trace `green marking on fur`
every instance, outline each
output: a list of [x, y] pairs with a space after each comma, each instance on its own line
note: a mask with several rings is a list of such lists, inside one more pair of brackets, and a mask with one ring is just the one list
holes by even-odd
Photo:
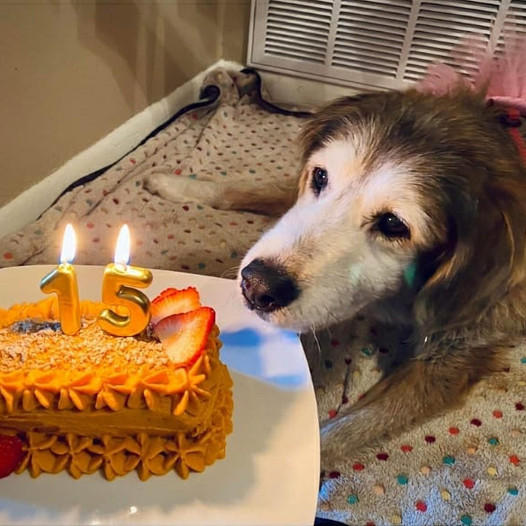
[[372, 350], [366, 347], [365, 347], [361, 349], [361, 351], [362, 353], [367, 356], [371, 356], [373, 354]]
[[416, 263], [413, 262], [408, 265], [404, 271], [404, 279], [406, 283], [409, 287], [413, 287], [415, 281], [417, 268]]
[[350, 504], [355, 504], [359, 502], [359, 499], [357, 495], [356, 494], [352, 494], [347, 497], [347, 502]]

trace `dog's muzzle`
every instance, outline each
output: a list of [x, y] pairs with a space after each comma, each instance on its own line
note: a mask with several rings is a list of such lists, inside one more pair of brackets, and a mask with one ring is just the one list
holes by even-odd
[[268, 313], [288, 305], [294, 301], [299, 295], [300, 291], [294, 279], [278, 266], [272, 263], [268, 263], [261, 259], [256, 259], [242, 269], [241, 274], [241, 287], [242, 293], [250, 309]]

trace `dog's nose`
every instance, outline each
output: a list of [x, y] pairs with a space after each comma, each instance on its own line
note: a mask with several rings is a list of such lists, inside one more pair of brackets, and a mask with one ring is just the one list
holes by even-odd
[[247, 301], [250, 308], [266, 312], [270, 312], [288, 305], [299, 296], [299, 290], [295, 281], [282, 269], [278, 266], [268, 263], [261, 259], [256, 259], [242, 269], [241, 274], [242, 279], [241, 284], [242, 293]]

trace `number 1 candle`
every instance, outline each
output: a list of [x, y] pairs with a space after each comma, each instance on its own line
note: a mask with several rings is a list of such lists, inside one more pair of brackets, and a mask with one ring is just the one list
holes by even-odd
[[76, 274], [72, 263], [75, 257], [76, 245], [75, 233], [71, 224], [67, 224], [64, 233], [59, 265], [41, 280], [40, 287], [45, 294], [56, 293], [58, 298], [59, 317], [62, 331], [66, 334], [71, 335], [77, 333], [81, 326], [78, 287]]
[[[114, 263], [105, 266], [102, 289], [102, 302], [110, 308], [104, 309], [99, 316], [98, 323], [104, 331], [117, 336], [131, 336], [142, 332], [148, 324], [150, 319], [150, 303], [147, 296], [133, 287], [146, 288], [152, 281], [152, 275], [149, 270], [128, 265], [130, 250], [130, 235], [128, 227], [124, 225], [121, 229], [118, 238], [115, 251]], [[120, 312], [111, 309], [116, 307]]]

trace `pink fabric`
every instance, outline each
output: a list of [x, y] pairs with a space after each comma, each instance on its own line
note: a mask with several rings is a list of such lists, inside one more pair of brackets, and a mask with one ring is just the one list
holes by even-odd
[[[481, 45], [480, 41], [473, 39], [463, 43], [453, 52], [453, 65], [442, 64], [435, 64], [430, 67], [426, 76], [416, 87], [419, 91], [442, 95], [446, 94], [460, 86], [467, 87], [483, 94], [489, 100], [501, 105], [518, 109], [522, 115], [526, 115], [526, 38], [513, 38], [506, 43], [503, 53], [495, 57], [491, 56]], [[460, 71], [473, 63], [478, 64], [477, 73], [470, 77], [462, 75]]]

